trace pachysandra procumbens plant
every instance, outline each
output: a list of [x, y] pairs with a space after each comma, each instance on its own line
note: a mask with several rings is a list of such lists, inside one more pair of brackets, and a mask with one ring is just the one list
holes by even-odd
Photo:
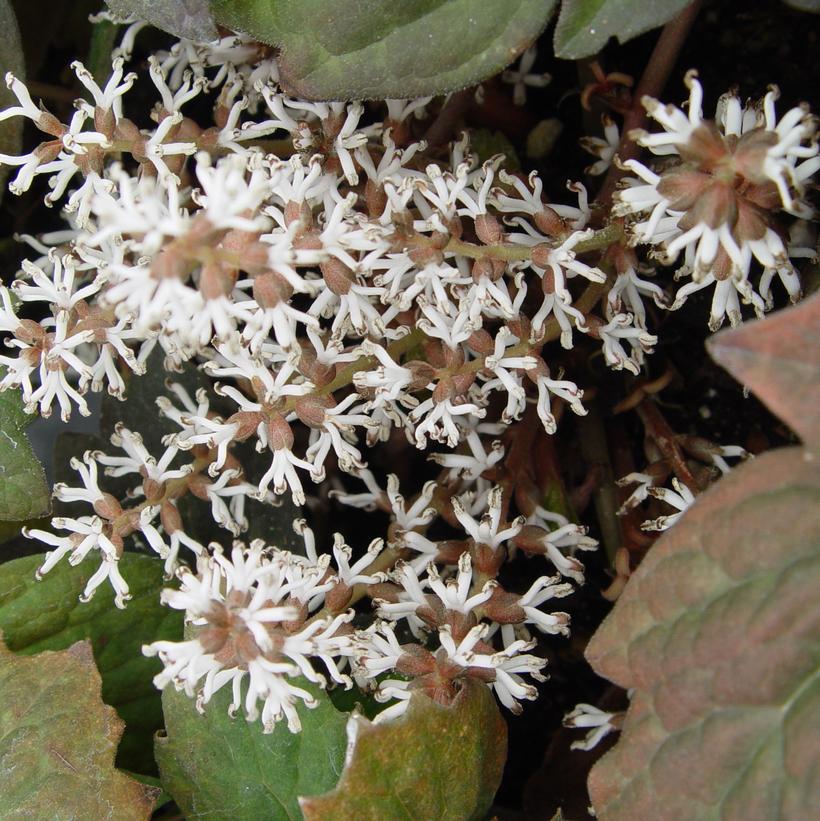
[[[126, 31], [108, 81], [101, 87], [79, 62], [72, 65], [87, 94], [67, 124], [34, 102], [22, 81], [5, 78], [19, 102], [0, 115], [29, 118], [47, 137], [28, 154], [0, 158], [18, 169], [9, 186], [17, 194], [46, 179], [48, 204], [62, 203], [66, 230], [27, 240], [37, 252], [10, 288], [1, 290], [0, 328], [8, 337], [0, 389], [20, 390], [29, 413], [89, 414], [85, 394], [104, 389], [127, 402], [124, 368], [141, 375], [152, 351], [160, 350], [171, 379], [157, 410], [176, 427], [159, 452], [149, 452], [139, 432], [118, 426], [109, 452], [90, 451], [72, 462], [80, 481], [54, 487], [58, 500], [88, 504], [86, 515], [54, 517], [51, 530], [26, 531], [50, 547], [41, 575], [94, 554], [101, 560], [82, 597], [108, 583], [124, 608], [130, 591], [118, 564], [129, 542], [156, 552], [178, 584], [161, 592], [163, 603], [185, 612], [190, 632], [183, 642], [157, 641], [144, 649], [164, 662], [155, 684], [183, 690], [203, 709], [220, 688], [231, 689], [231, 709], [271, 730], [279, 719], [299, 731], [298, 703], [316, 703], [303, 683], [371, 688], [386, 703], [382, 722], [403, 713], [415, 689], [447, 704], [467, 676], [485, 682], [513, 712], [535, 696], [547, 661], [535, 652], [537, 633], [567, 635], [570, 618], [556, 604], [585, 579], [578, 553], [596, 547], [583, 528], [544, 506], [538, 487], [512, 463], [504, 434], [527, 416], [553, 435], [565, 410], [584, 415], [583, 390], [554, 363], [562, 351], [591, 338], [609, 367], [638, 374], [656, 342], [644, 300], [675, 310], [696, 290], [714, 287], [710, 326], [741, 320], [741, 303], [765, 311], [776, 279], [797, 300], [800, 279], [789, 258], [806, 256], [803, 190], [818, 166], [814, 119], [800, 106], [776, 118], [774, 90], [758, 106], [726, 94], [713, 121], [703, 118], [699, 81], [689, 73], [689, 112], [648, 99], [643, 104], [664, 131], [637, 136], [641, 144], [671, 160], [660, 167], [631, 160], [611, 214], [593, 213], [583, 184], [572, 182], [568, 202], [548, 202], [540, 177], [509, 174], [500, 155], [479, 163], [465, 134], [442, 153], [411, 136], [430, 99], [364, 104], [299, 101], [281, 92], [269, 52], [237, 35], [209, 43], [182, 42], [150, 58], [148, 73], [158, 98], [148, 118], [126, 116], [135, 75], [125, 71], [140, 23]], [[308, 512], [327, 501], [311, 494], [331, 474], [335, 502], [388, 516], [385, 538], [349, 546], [341, 534], [322, 546], [303, 517], [293, 523], [305, 547], [293, 553], [259, 539], [224, 550], [190, 536], [179, 502], [189, 494], [209, 504], [214, 526], [240, 538], [256, 504], [275, 504], [284, 493]], [[398, 440], [439, 466], [438, 480], [407, 488], [368, 469], [368, 452]], [[693, 488], [660, 486], [667, 476], [649, 471], [625, 477], [637, 486], [626, 508], [655, 495], [677, 511], [653, 523], [663, 530], [693, 501]], [[664, 264], [681, 261], [677, 276], [691, 279], [672, 298], [638, 259], [641, 245]], [[537, 573], [526, 589], [506, 589], [501, 569], [530, 556]], [[173, 376], [186, 362], [198, 365], [211, 386], [191, 395]], [[716, 446], [698, 451], [720, 473], [742, 449]], [[265, 456], [266, 469], [254, 475], [235, 447], [247, 441]], [[204, 125], [187, 114], [205, 96], [213, 100], [213, 121]], [[106, 476], [134, 479], [127, 498], [106, 491]], [[603, 171], [615, 152], [599, 145]]]

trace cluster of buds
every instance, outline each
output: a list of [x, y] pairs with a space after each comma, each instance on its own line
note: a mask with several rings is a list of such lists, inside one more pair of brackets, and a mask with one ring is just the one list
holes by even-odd
[[[74, 71], [89, 94], [68, 125], [32, 102], [24, 85], [10, 74], [6, 81], [20, 103], [0, 115], [29, 117], [49, 138], [29, 154], [0, 160], [21, 167], [10, 188], [16, 194], [47, 178], [49, 204], [66, 196], [66, 231], [27, 240], [38, 252], [9, 290], [0, 286], [0, 327], [17, 356], [3, 356], [0, 389], [20, 388], [29, 412], [88, 413], [85, 392], [104, 388], [124, 399], [123, 365], [140, 375], [153, 351], [161, 352], [167, 371], [198, 365], [210, 387], [193, 396], [174, 383], [158, 408], [177, 428], [150, 454], [137, 433], [120, 426], [111, 441], [125, 456], [89, 452], [74, 462], [83, 486], [54, 488], [59, 501], [89, 503], [92, 514], [53, 520], [54, 531], [27, 531], [51, 547], [40, 574], [98, 551], [102, 563], [83, 594], [86, 599], [107, 579], [124, 607], [129, 587], [117, 568], [129, 537], [157, 553], [182, 587], [162, 593], [166, 604], [186, 611], [190, 637], [145, 648], [165, 662], [157, 686], [171, 683], [204, 703], [230, 681], [234, 705], [271, 728], [280, 717], [298, 730], [297, 703], [314, 704], [314, 697], [292, 679], [373, 687], [381, 700], [397, 699], [382, 716], [399, 714], [416, 688], [447, 702], [466, 675], [485, 681], [511, 710], [534, 695], [544, 667], [531, 632], [567, 635], [568, 615], [541, 609], [585, 580], [578, 552], [596, 546], [583, 527], [543, 506], [544, 491], [522, 465], [520, 431], [554, 435], [566, 410], [583, 416], [583, 389], [564, 375], [565, 351], [588, 339], [610, 368], [638, 374], [656, 342], [644, 298], [665, 309], [671, 303], [662, 286], [648, 279], [618, 217], [596, 230], [584, 185], [570, 183], [574, 203], [546, 202], [540, 177], [508, 174], [501, 155], [479, 162], [466, 135], [442, 153], [413, 136], [430, 100], [386, 101], [383, 112], [360, 104], [295, 100], [280, 90], [270, 52], [241, 36], [202, 45], [185, 41], [149, 59], [149, 74], [159, 98], [146, 129], [124, 115], [135, 76], [123, 70], [142, 23], [132, 24], [104, 88], [77, 62]], [[644, 181], [629, 180], [619, 195], [616, 216], [652, 215], [628, 227], [636, 241], [662, 247], [666, 260], [683, 251], [697, 287], [717, 281], [723, 311], [737, 319], [723, 283], [751, 300], [750, 257], [763, 263], [762, 295], [776, 272], [793, 296], [799, 292], [787, 253], [802, 253], [782, 243], [765, 209], [807, 216], [798, 196], [817, 165], [813, 120], [800, 108], [775, 121], [772, 92], [760, 113], [725, 97], [715, 127], [701, 121], [699, 84], [690, 76], [690, 114], [647, 103], [666, 133], [639, 139], [658, 153], [678, 153], [683, 164], [658, 174], [637, 162], [627, 164]], [[246, 529], [248, 500], [269, 504], [285, 493], [300, 507], [330, 504], [310, 489], [330, 477], [336, 502], [387, 514], [387, 537], [357, 554], [338, 536], [330, 553], [317, 553], [312, 532], [300, 518], [295, 524], [306, 545], [299, 556], [261, 542], [235, 546], [230, 556], [187, 535], [178, 501], [189, 494], [209, 504], [213, 522], [237, 537]], [[398, 441], [426, 451], [441, 470], [437, 480], [402, 496], [395, 476], [382, 481], [368, 466], [369, 450]], [[501, 570], [521, 553], [555, 569], [515, 590], [501, 585]], [[139, 476], [126, 501], [99, 488], [99, 466], [112, 477]], [[182, 112], [193, 100], [214, 94], [213, 123], [203, 126]], [[255, 476], [235, 453], [243, 441], [266, 454], [267, 468]], [[545, 82], [527, 59], [510, 79], [518, 90]], [[369, 598], [376, 615], [368, 627], [352, 629], [353, 613]], [[641, 475], [634, 503], [660, 491]], [[663, 497], [681, 510], [691, 501], [682, 488]], [[25, 317], [31, 302], [45, 319]]]

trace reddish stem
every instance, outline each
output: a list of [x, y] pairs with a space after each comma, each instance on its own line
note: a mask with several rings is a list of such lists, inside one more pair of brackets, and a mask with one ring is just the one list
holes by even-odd
[[684, 484], [696, 495], [703, 489], [690, 470], [680, 446], [678, 437], [674, 432], [656, 404], [651, 398], [647, 396], [636, 408], [647, 432], [679, 480]]

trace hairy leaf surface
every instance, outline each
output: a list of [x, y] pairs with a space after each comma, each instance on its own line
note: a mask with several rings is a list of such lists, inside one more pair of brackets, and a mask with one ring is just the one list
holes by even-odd
[[297, 796], [327, 791], [335, 785], [342, 770], [346, 742], [345, 735], [346, 714], [338, 712], [326, 694], [301, 681], [300, 685], [314, 692], [319, 702], [315, 709], [299, 708], [303, 731], [291, 734], [283, 721], [269, 734], [263, 734], [261, 721], [249, 722], [241, 715], [231, 718], [227, 713], [231, 698], [229, 685], [218, 692], [200, 715], [193, 700], [169, 687], [162, 694], [167, 736], [157, 738], [155, 752], [164, 788], [173, 796], [186, 818], [213, 821], [283, 821], [300, 818]]
[[106, 0], [107, 5], [116, 13], [125, 16], [133, 15], [177, 36], [200, 41], [206, 41], [216, 39], [218, 35], [209, 7], [209, 0]]
[[302, 798], [300, 805], [307, 821], [326, 819], [356, 819], [360, 821], [413, 818], [438, 819], [483, 819], [489, 809], [501, 779], [507, 751], [507, 729], [490, 690], [482, 683], [469, 679], [450, 707], [438, 705], [422, 693], [414, 694], [405, 715], [383, 724], [374, 724], [362, 716], [352, 716], [347, 733], [354, 745], [348, 751], [343, 774], [338, 786], [327, 795]]
[[554, 45], [556, 56], [565, 59], [579, 59], [596, 53], [615, 35], [621, 44], [654, 28], [665, 24], [686, 7], [693, 0], [563, 0], [555, 32]]
[[94, 665], [91, 648], [87, 642], [81, 642], [62, 652], [45, 652], [28, 658], [9, 652], [0, 642], [0, 737], [4, 738], [0, 752], [0, 802], [3, 818], [68, 819], [90, 818], [111, 821], [134, 821], [150, 818], [154, 792], [114, 768], [114, 757], [123, 726], [115, 711], [101, 700], [99, 675]]
[[[589, 790], [598, 817], [605, 821], [636, 818], [693, 819], [808, 818], [820, 807], [820, 751], [816, 742], [820, 726], [820, 608], [816, 607], [820, 578], [820, 465], [809, 447], [770, 451], [740, 466], [699, 497], [678, 523], [653, 546], [587, 648], [587, 658], [599, 674], [634, 692], [619, 743], [591, 770]], [[815, 320], [819, 297], [768, 319], [717, 335], [712, 346], [715, 356], [801, 432], [810, 446], [816, 446], [816, 397], [820, 378], [820, 347]]]
[[282, 83], [289, 93], [309, 99], [407, 98], [444, 93], [476, 83], [501, 70], [537, 38], [551, 16], [556, 0], [401, 0], [364, 0], [341, 2], [337, 0], [211, 0], [216, 21], [282, 48], [278, 59]]
[[14, 387], [0, 393], [0, 521], [24, 521], [45, 515], [50, 509], [50, 494], [42, 466], [37, 459], [25, 434], [25, 428], [35, 417], [26, 413], [19, 390]]
[[159, 604], [159, 592], [163, 585], [161, 560], [126, 553], [119, 563], [133, 597], [123, 611], [113, 605], [113, 593], [108, 586], [101, 587], [89, 603], [82, 604], [77, 599], [100, 562], [90, 557], [74, 568], [64, 561], [37, 583], [34, 573], [44, 560], [44, 555], [28, 556], [0, 565], [0, 629], [10, 650], [26, 655], [69, 647], [81, 639], [90, 639], [96, 663], [102, 677], [102, 696], [105, 703], [114, 707], [127, 724], [117, 760], [126, 768], [139, 772], [153, 771], [152, 745], [154, 732], [162, 726], [160, 695], [151, 678], [162, 669], [159, 660], [142, 656], [141, 645], [158, 639], [177, 640], [182, 637], [182, 614]]

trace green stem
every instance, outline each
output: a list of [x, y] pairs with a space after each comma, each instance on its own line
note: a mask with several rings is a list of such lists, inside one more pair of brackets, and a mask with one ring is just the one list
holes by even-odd
[[463, 241], [452, 237], [443, 250], [473, 259], [492, 258], [508, 261], [527, 261], [531, 259], [531, 247], [526, 246], [506, 244], [492, 245], [480, 245]]
[[[326, 396], [341, 388], [351, 384], [355, 373], [367, 369], [376, 363], [376, 357], [370, 356], [363, 356], [339, 371], [333, 381], [317, 390], [313, 395]], [[424, 338], [424, 333], [417, 328], [411, 332], [397, 340], [387, 347], [388, 354], [395, 360], [405, 353], [418, 345]]]
[[619, 221], [607, 224], [604, 228], [595, 231], [593, 235], [586, 239], [580, 241], [572, 249], [575, 254], [579, 254], [596, 250], [602, 250], [613, 244], [621, 242], [625, 236], [623, 226]]
[[[508, 262], [523, 261], [530, 261], [532, 254], [532, 247], [512, 244], [480, 245], [454, 238], [450, 238], [443, 250], [473, 259], [493, 258]], [[577, 254], [606, 248], [613, 243], [620, 242], [624, 237], [623, 226], [619, 223], [611, 223], [601, 229], [594, 231], [593, 235], [581, 241], [574, 246], [573, 252]]]

